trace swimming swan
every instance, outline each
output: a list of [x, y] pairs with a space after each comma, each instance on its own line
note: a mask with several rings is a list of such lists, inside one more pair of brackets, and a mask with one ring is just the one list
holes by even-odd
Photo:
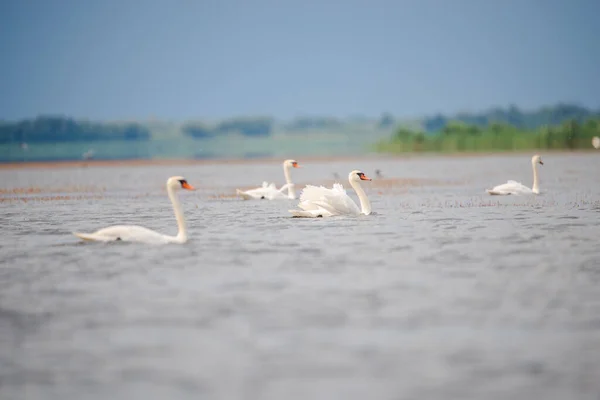
[[183, 243], [187, 242], [187, 230], [185, 221], [179, 200], [174, 192], [181, 188], [188, 190], [195, 190], [192, 186], [187, 183], [186, 179], [180, 176], [175, 176], [168, 179], [166, 185], [168, 195], [172, 203], [179, 230], [177, 236], [164, 235], [149, 229], [139, 226], [118, 225], [101, 229], [93, 233], [72, 233], [76, 236], [87, 241], [99, 241], [103, 242], [118, 241], [136, 242], [157, 244], [176, 243]]
[[506, 195], [535, 194], [539, 194], [539, 187], [537, 165], [538, 163], [543, 165], [543, 160], [542, 162], [541, 156], [536, 154], [532, 157], [531, 161], [533, 170], [533, 185], [532, 189], [525, 186], [518, 182], [511, 180], [507, 181], [507, 183], [499, 185], [491, 189], [487, 189], [487, 193], [491, 195]]
[[303, 189], [298, 206], [301, 210], [288, 210], [295, 217], [303, 217], [307, 218], [326, 217], [338, 215], [358, 215], [362, 214], [367, 215], [371, 214], [371, 205], [361, 185], [361, 181], [368, 180], [372, 180], [359, 170], [355, 170], [349, 173], [348, 178], [350, 184], [357, 194], [360, 202], [360, 209], [354, 201], [349, 197], [341, 184], [335, 183], [331, 190], [322, 186], [319, 187], [308, 185]]
[[[290, 175], [290, 168], [299, 168], [298, 162], [292, 159], [283, 161], [283, 167], [286, 184], [279, 189], [277, 189], [274, 183], [268, 184], [267, 182], [263, 182], [262, 187], [245, 191], [236, 188], [236, 193], [245, 200], [256, 199], [266, 199], [270, 200], [279, 199], [296, 199], [295, 189], [295, 185], [292, 183]], [[288, 192], [287, 196], [282, 192], [287, 188]]]

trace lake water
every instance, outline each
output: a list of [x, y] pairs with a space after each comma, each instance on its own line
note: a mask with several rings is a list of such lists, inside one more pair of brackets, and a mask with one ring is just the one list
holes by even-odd
[[[0, 349], [0, 397], [4, 399], [363, 399], [599, 399], [600, 391], [600, 153], [551, 153], [542, 155], [545, 165], [540, 167], [541, 196], [488, 196], [483, 190], [512, 178], [531, 186], [530, 155], [471, 157], [429, 157], [302, 162], [304, 168], [292, 171], [298, 190], [306, 183], [329, 183], [336, 172], [345, 179], [351, 169], [361, 169], [375, 180], [364, 184], [376, 214], [362, 217], [294, 219], [287, 213], [298, 201], [243, 201], [231, 197], [237, 187], [258, 186], [265, 180], [284, 183], [280, 163], [104, 167], [0, 170]], [[138, 224], [172, 235], [177, 229], [164, 187], [167, 177], [183, 174], [198, 191], [180, 193], [192, 239], [185, 245], [155, 246], [125, 243], [103, 244], [79, 242], [70, 231], [89, 231], [119, 223]]]

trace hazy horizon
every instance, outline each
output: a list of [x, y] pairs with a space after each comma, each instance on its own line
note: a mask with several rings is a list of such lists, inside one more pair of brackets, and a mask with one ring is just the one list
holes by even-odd
[[[356, 119], [358, 120], [363, 119], [370, 121], [374, 121], [380, 119], [384, 113], [390, 114], [399, 121], [416, 121], [435, 117], [439, 113], [425, 113], [420, 115], [408, 116], [403, 117], [387, 111], [383, 111], [375, 115], [360, 115], [354, 114], [337, 116], [333, 116], [325, 114], [301, 114], [282, 117], [276, 117], [272, 115], [251, 115], [235, 114], [212, 118], [208, 117], [172, 118], [163, 117], [165, 118], [151, 116], [147, 117], [133, 118], [96, 118], [82, 117], [61, 113], [39, 113], [19, 118], [9, 119], [0, 117], [0, 121], [9, 122], [16, 122], [22, 120], [27, 120], [48, 117], [69, 118], [81, 121], [110, 122], [132, 122], [182, 124], [196, 121], [208, 123], [231, 119], [244, 118], [271, 118], [276, 123], [286, 123], [297, 119], [306, 118], [334, 118], [342, 121]], [[491, 106], [479, 109], [475, 109], [452, 112], [443, 115], [446, 116], [456, 116], [462, 113], [471, 115], [484, 114], [498, 108], [506, 110], [510, 106], [514, 105], [523, 113], [532, 113], [546, 107], [554, 107], [561, 104], [575, 105], [589, 109], [591, 112], [600, 113], [600, 108], [591, 107], [584, 104], [577, 103], [558, 102], [554, 104], [541, 104], [540, 106], [529, 108], [520, 107], [519, 104], [511, 104], [496, 106]]]
[[427, 0], [322, 3], [312, 0], [285, 6], [275, 0], [204, 2], [190, 0], [145, 2], [141, 0], [117, 1], [33, 0], [25, 2], [7, 1], [0, 4], [0, 50], [4, 60], [0, 65], [0, 120], [14, 120], [42, 115], [65, 115], [78, 119], [103, 120], [159, 120], [178, 121], [264, 115], [284, 120], [302, 116], [377, 117], [386, 112], [403, 119], [418, 118], [439, 113], [478, 112], [514, 104], [525, 111], [562, 103], [573, 103], [595, 109], [600, 109], [599, 53], [595, 42], [596, 16], [600, 14], [600, 3], [593, 0], [579, 0], [574, 2], [533, 0], [494, 2]]

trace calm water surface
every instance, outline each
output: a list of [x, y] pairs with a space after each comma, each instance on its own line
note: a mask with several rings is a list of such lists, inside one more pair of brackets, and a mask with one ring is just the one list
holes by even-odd
[[[214, 165], [0, 170], [0, 345], [0, 397], [4, 399], [381, 399], [599, 399], [600, 391], [600, 154], [543, 154], [545, 165], [540, 167], [542, 196], [490, 197], [483, 190], [512, 178], [531, 186], [530, 156], [443, 157], [302, 163], [305, 168], [292, 171], [297, 184], [328, 182], [337, 171], [344, 179], [352, 168], [374, 175], [379, 168], [384, 176], [365, 185], [376, 215], [355, 218], [292, 219], [287, 212], [297, 201], [243, 201], [228, 197], [236, 187], [258, 185], [264, 180], [284, 183], [279, 163]], [[93, 230], [116, 223], [137, 224], [175, 235], [175, 221], [163, 185], [170, 175], [184, 175], [199, 191], [180, 193], [192, 238], [186, 245], [83, 244], [69, 232]], [[34, 187], [27, 193], [13, 189]]]

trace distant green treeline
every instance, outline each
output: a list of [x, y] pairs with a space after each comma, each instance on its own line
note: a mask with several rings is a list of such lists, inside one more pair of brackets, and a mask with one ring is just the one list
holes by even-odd
[[[85, 120], [78, 120], [64, 116], [45, 116], [17, 121], [0, 121], [0, 144], [17, 143], [64, 143], [118, 141], [145, 141], [167, 135], [172, 137], [183, 136], [199, 140], [215, 138], [232, 133], [251, 138], [267, 138], [277, 131], [298, 134], [318, 131], [324, 134], [333, 133], [340, 134], [353, 129], [358, 125], [369, 126], [376, 130], [391, 130], [400, 123], [391, 113], [387, 112], [376, 118], [356, 117], [340, 118], [317, 116], [305, 116], [286, 121], [277, 121], [273, 118], [262, 116], [231, 118], [212, 123], [201, 121], [190, 121], [185, 123], [127, 122], [92, 122]], [[542, 126], [552, 126], [571, 120], [581, 123], [590, 118], [600, 117], [600, 113], [577, 105], [559, 104], [552, 107], [544, 107], [534, 111], [522, 111], [514, 105], [505, 109], [498, 108], [478, 113], [462, 113], [452, 116], [437, 115], [413, 121], [411, 126], [415, 127], [415, 136], [420, 132], [428, 134], [444, 130], [447, 126], [460, 122], [483, 129], [495, 123], [499, 123], [525, 131], [534, 130]]]
[[[56, 116], [40, 116], [40, 117], [13, 122], [0, 121], [0, 144], [7, 143], [50, 143], [108, 141], [145, 141], [151, 139], [152, 129], [143, 123], [139, 122], [92, 122], [84, 120], [76, 120], [68, 117]], [[180, 133], [198, 139], [213, 137], [225, 133], [236, 132], [246, 136], [267, 136], [272, 132], [273, 121], [269, 118], [255, 117], [257, 118], [236, 118], [226, 120], [212, 126], [203, 123], [195, 122], [185, 123], [180, 129]]]
[[575, 119], [571, 119], [554, 126], [542, 126], [535, 129], [522, 129], [507, 123], [492, 122], [484, 126], [480, 126], [459, 121], [450, 121], [438, 132], [434, 134], [428, 134], [423, 131], [399, 128], [389, 140], [383, 140], [376, 144], [376, 150], [380, 152], [398, 153], [407, 152], [449, 152], [472, 151], [500, 151], [538, 149], [586, 149], [591, 147], [591, 138], [600, 135], [600, 118], [590, 118], [581, 122]]
[[[229, 119], [223, 121], [212, 125], [202, 122], [189, 122], [183, 125], [181, 129], [182, 133], [196, 139], [204, 139], [231, 133], [238, 133], [248, 137], [266, 137], [272, 134], [277, 127], [283, 131], [293, 133], [299, 133], [317, 130], [342, 131], [355, 123], [357, 121], [346, 120], [330, 117], [311, 116], [313, 117], [299, 117], [287, 122], [277, 124], [273, 118], [267, 117], [241, 117]], [[390, 128], [394, 123], [394, 119], [387, 112], [373, 124], [379, 128], [384, 129]]]
[[[107, 141], [143, 141], [151, 139], [153, 133], [152, 124], [145, 124], [141, 122], [93, 122], [58, 116], [40, 116], [40, 117], [13, 122], [0, 121], [0, 144], [7, 143], [51, 143]], [[240, 134], [247, 137], [269, 137], [273, 132], [276, 124], [274, 119], [269, 117], [237, 117], [211, 124], [193, 121], [182, 124], [176, 124], [169, 129], [177, 133], [196, 139], [208, 139], [231, 133]], [[279, 126], [284, 130], [297, 133], [317, 129], [328, 129], [335, 130], [344, 129], [345, 125], [343, 121], [334, 118], [320, 117], [301, 117]], [[389, 127], [390, 123], [389, 116], [383, 116], [380, 126]]]
[[589, 148], [592, 135], [600, 135], [598, 124], [600, 113], [577, 105], [560, 104], [552, 107], [544, 107], [534, 111], [523, 111], [513, 106], [503, 109], [494, 109], [478, 113], [463, 113], [452, 116], [441, 115], [409, 120], [399, 120], [388, 112], [376, 117], [353, 116], [345, 118], [326, 116], [302, 116], [284, 121], [265, 116], [234, 117], [217, 121], [189, 121], [185, 122], [153, 120], [121, 122], [96, 122], [61, 116], [44, 116], [16, 121], [0, 121], [0, 162], [40, 160], [111, 159], [150, 158], [199, 158], [277, 156], [300, 155], [336, 155], [365, 154], [375, 146], [380, 152], [508, 150], [532, 148], [570, 149]]
[[445, 116], [440, 114], [433, 116], [425, 117], [422, 121], [422, 129], [428, 133], [433, 133], [442, 131], [450, 122], [460, 122], [481, 127], [485, 127], [495, 123], [502, 123], [510, 125], [523, 130], [530, 130], [545, 126], [555, 126], [569, 120], [575, 120], [581, 123], [586, 120], [592, 118], [600, 117], [600, 110], [594, 111], [588, 108], [577, 105], [560, 103], [554, 106], [547, 106], [531, 111], [523, 111], [513, 105], [506, 108], [493, 108], [486, 111], [474, 113], [459, 113], [452, 116]]
[[37, 117], [39, 118], [25, 120], [17, 122], [0, 122], [0, 144], [7, 143], [21, 142], [41, 143], [64, 142], [103, 141], [121, 140], [132, 141], [148, 140], [150, 136], [150, 130], [139, 123], [103, 123], [84, 121], [78, 121], [65, 117]]
[[227, 133], [236, 132], [246, 136], [257, 137], [267, 136], [271, 134], [273, 128], [274, 120], [268, 117], [256, 117], [252, 118], [237, 118], [229, 119], [213, 125], [212, 126], [201, 122], [190, 122], [185, 124], [181, 129], [183, 133], [197, 139], [201, 139], [208, 138]]

